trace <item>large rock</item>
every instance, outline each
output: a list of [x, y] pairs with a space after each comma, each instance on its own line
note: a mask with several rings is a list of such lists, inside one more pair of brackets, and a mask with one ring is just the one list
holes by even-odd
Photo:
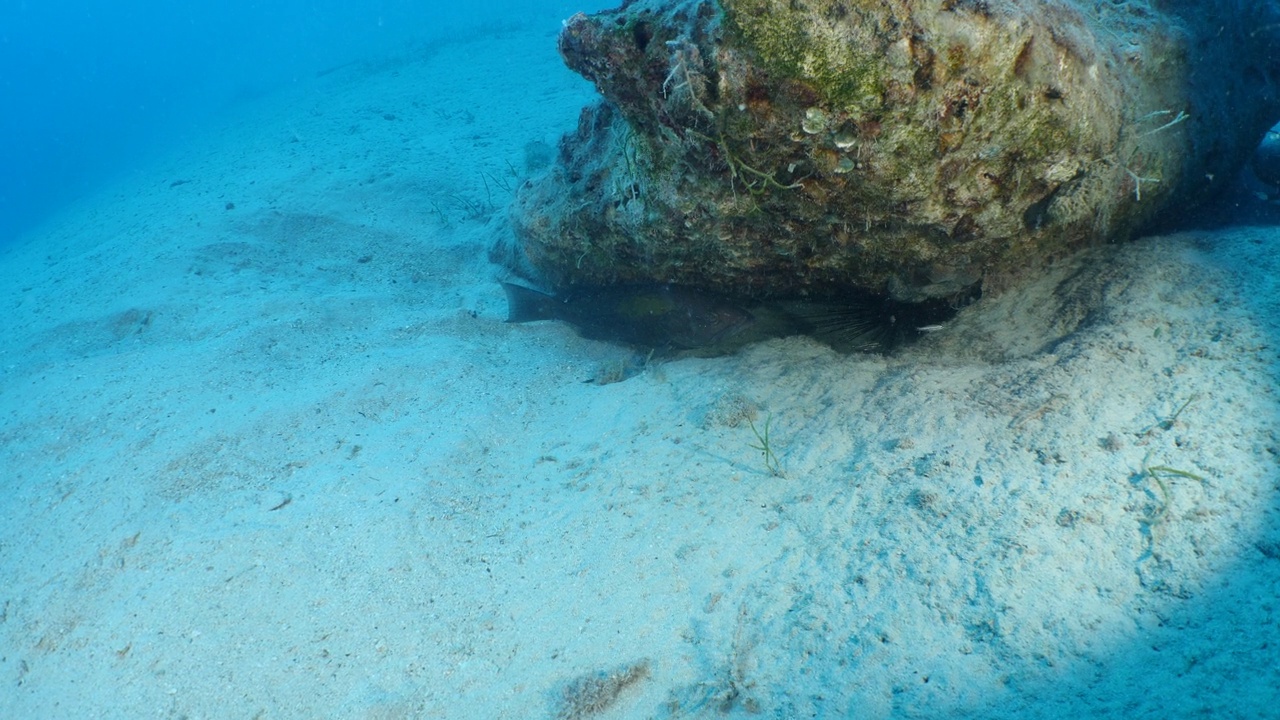
[[505, 258], [557, 287], [659, 281], [756, 296], [835, 294], [854, 287], [910, 301], [1006, 287], [1029, 270], [1085, 244], [1121, 239], [1209, 196], [1237, 170], [1276, 117], [1275, 4], [1269, 0], [1127, 0], [644, 0], [635, 0], [614, 11], [571, 17], [560, 34], [559, 49], [570, 67], [595, 83], [605, 100], [583, 111], [576, 132], [563, 139], [555, 167], [521, 187], [512, 209], [513, 237]]

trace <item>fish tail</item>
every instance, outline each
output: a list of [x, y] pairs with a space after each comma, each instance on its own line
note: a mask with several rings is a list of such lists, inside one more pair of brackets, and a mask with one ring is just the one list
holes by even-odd
[[508, 323], [519, 323], [551, 319], [556, 319], [558, 300], [551, 296], [519, 285], [503, 282], [501, 284], [506, 294], [508, 302]]

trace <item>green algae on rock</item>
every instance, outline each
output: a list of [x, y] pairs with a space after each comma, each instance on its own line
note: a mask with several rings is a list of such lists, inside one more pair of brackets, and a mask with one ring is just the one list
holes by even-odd
[[[560, 35], [559, 48], [569, 67], [595, 83], [605, 100], [583, 111], [577, 130], [562, 141], [557, 164], [519, 189], [511, 214], [514, 236], [499, 254], [514, 266], [532, 269], [556, 287], [668, 282], [743, 296], [831, 295], [854, 288], [909, 301], [943, 298], [971, 290], [1000, 291], [1034, 268], [1084, 245], [1127, 238], [1169, 209], [1194, 204], [1232, 174], [1279, 112], [1274, 94], [1258, 92], [1280, 73], [1264, 59], [1270, 36], [1258, 31], [1275, 5], [1244, 6], [1225, 0], [1183, 3], [1201, 14], [1194, 25], [1141, 0], [1123, 3], [1050, 0], [635, 0], [614, 11], [571, 17]], [[1197, 33], [1212, 25], [1212, 42]]]

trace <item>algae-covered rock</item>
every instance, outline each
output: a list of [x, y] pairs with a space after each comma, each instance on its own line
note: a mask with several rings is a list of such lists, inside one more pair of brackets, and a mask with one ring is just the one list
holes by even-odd
[[1206, 198], [1232, 175], [1280, 112], [1269, 91], [1280, 69], [1269, 57], [1275, 6], [1270, 2], [1126, 0], [635, 0], [616, 10], [568, 20], [558, 43], [567, 65], [595, 83], [605, 100], [583, 111], [576, 132], [563, 139], [555, 166], [520, 189], [512, 209], [514, 244], [505, 255], [528, 263], [553, 286], [671, 282], [742, 295], [836, 294], [852, 287], [913, 300], [950, 296], [980, 284], [987, 290], [1004, 288], [1027, 270], [1085, 244], [1125, 238], [1167, 213]]

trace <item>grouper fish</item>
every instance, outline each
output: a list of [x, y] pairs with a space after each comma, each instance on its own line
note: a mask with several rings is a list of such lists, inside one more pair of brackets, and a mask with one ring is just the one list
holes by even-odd
[[626, 344], [659, 352], [693, 350], [714, 346], [741, 333], [753, 324], [754, 318], [750, 311], [726, 298], [690, 288], [665, 284], [620, 286], [574, 290], [558, 296], [549, 295], [522, 286], [503, 282], [508, 301], [508, 322], [519, 323], [541, 320], [558, 320], [572, 325], [582, 337]]

